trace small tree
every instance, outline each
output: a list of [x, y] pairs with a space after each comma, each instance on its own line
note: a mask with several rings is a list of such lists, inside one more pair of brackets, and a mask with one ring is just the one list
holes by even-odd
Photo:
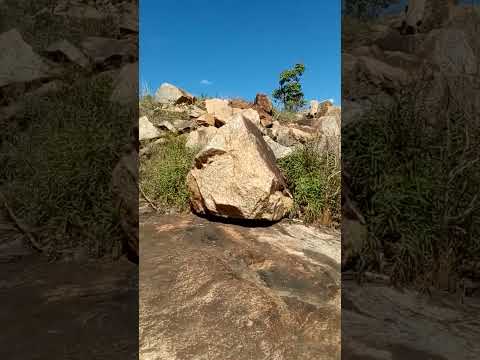
[[305, 70], [305, 66], [302, 64], [296, 64], [293, 68], [283, 71], [280, 75], [280, 79], [279, 83], [280, 87], [273, 92], [274, 99], [283, 103], [285, 109], [289, 111], [293, 111], [297, 110], [305, 104], [304, 95], [301, 86], [300, 82], [300, 78], [303, 74]]

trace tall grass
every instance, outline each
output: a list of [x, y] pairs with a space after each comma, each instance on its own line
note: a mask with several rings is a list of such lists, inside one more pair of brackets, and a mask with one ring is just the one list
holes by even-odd
[[110, 184], [113, 170], [121, 154], [122, 148], [128, 141], [131, 119], [136, 116], [130, 109], [111, 103], [109, 99], [113, 84], [109, 77], [81, 80], [65, 91], [31, 99], [27, 103], [23, 115], [11, 121], [8, 126], [1, 126], [0, 184], [16, 216], [30, 227], [40, 243], [54, 251], [80, 246], [87, 246], [93, 256], [101, 256], [110, 252], [122, 238], [119, 226], [118, 212], [114, 205]]
[[478, 198], [480, 189], [480, 149], [478, 145], [480, 130], [477, 123], [464, 112], [460, 104], [450, 95], [450, 103], [434, 125], [429, 122], [430, 118], [422, 116], [422, 107], [414, 91], [404, 90], [391, 106], [376, 105], [352, 126], [347, 127], [342, 133], [344, 166], [351, 175], [353, 192], [368, 225], [369, 240], [364, 249], [360, 267], [364, 269], [377, 269], [385, 267], [396, 283], [416, 283], [426, 286], [437, 285], [443, 276], [456, 276], [465, 261], [480, 259], [480, 202]]
[[340, 221], [341, 185], [340, 161], [337, 155], [333, 153], [324, 151], [320, 146], [319, 140], [314, 140], [298, 148], [289, 156], [279, 160], [279, 165], [286, 177], [289, 188], [292, 192], [295, 206], [294, 213], [308, 223], [325, 224], [329, 224]]
[[142, 159], [140, 166], [140, 185], [142, 190], [150, 201], [154, 202], [157, 207], [165, 211], [169, 210], [184, 211], [188, 210], [188, 192], [185, 181], [188, 173], [192, 165], [195, 151], [188, 149], [185, 145], [185, 138], [182, 136], [170, 136], [165, 143], [156, 145], [152, 152], [152, 156], [147, 159]]

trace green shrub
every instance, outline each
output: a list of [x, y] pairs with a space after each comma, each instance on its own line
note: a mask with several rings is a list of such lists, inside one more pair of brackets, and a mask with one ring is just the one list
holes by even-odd
[[26, 105], [24, 114], [2, 127], [0, 136], [1, 154], [0, 182], [10, 205], [16, 216], [31, 227], [38, 241], [54, 251], [79, 246], [87, 246], [93, 255], [100, 256], [110, 252], [117, 245], [121, 238], [117, 211], [114, 207], [110, 185], [113, 168], [117, 162], [130, 131], [131, 118], [137, 116], [124, 107], [110, 103], [109, 98], [112, 88], [110, 77], [82, 80], [67, 90], [32, 99]]
[[339, 222], [341, 216], [340, 212], [341, 192], [341, 177], [339, 161], [337, 157], [333, 154], [320, 151], [319, 146], [319, 142], [315, 140], [295, 150], [292, 154], [285, 158], [279, 160], [279, 165], [286, 177], [288, 185], [292, 193], [294, 199], [296, 215], [300, 217], [309, 223], [327, 223], [331, 221]]
[[140, 167], [140, 185], [142, 190], [150, 201], [154, 202], [158, 207], [165, 210], [170, 209], [174, 209], [178, 211], [185, 211], [188, 207], [188, 193], [185, 182], [186, 177], [192, 165], [195, 152], [185, 147], [185, 138], [182, 136], [177, 137], [173, 136], [166, 140], [166, 143], [156, 145], [152, 152], [152, 156], [146, 160], [142, 160]]

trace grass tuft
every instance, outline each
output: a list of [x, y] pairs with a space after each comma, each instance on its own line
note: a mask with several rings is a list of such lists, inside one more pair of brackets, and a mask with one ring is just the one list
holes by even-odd
[[341, 215], [340, 211], [341, 203], [341, 176], [339, 160], [335, 155], [321, 151], [319, 147], [319, 141], [315, 140], [310, 142], [295, 150], [292, 154], [285, 158], [279, 160], [279, 165], [286, 177], [288, 185], [293, 195], [295, 206], [295, 215], [301, 218], [308, 223], [327, 224], [334, 222], [339, 223]]
[[182, 136], [172, 136], [167, 138], [165, 143], [156, 145], [152, 151], [152, 155], [149, 159], [142, 160], [140, 167], [140, 186], [150, 200], [154, 202], [158, 208], [165, 210], [172, 209], [182, 212], [188, 210], [188, 193], [185, 181], [188, 173], [192, 165], [195, 151], [188, 149], [185, 145], [185, 138]]

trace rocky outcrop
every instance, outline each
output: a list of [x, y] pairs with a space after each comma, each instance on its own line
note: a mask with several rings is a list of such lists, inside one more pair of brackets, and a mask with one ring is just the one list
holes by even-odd
[[110, 99], [110, 101], [118, 103], [125, 105], [132, 105], [138, 101], [138, 62], [133, 63], [128, 63], [123, 66], [120, 71], [114, 82], [113, 86], [113, 90]]
[[89, 68], [90, 63], [87, 57], [75, 46], [68, 41], [64, 39], [53, 43], [46, 49], [46, 53], [58, 60], [62, 60], [64, 58], [71, 62], [80, 66], [84, 68]]
[[26, 83], [46, 79], [51, 77], [51, 68], [44, 59], [34, 52], [31, 46], [26, 43], [19, 32], [15, 29], [0, 34], [0, 88], [15, 83]]
[[200, 149], [206, 146], [217, 133], [217, 128], [212, 126], [207, 127], [202, 127], [196, 130], [189, 133], [187, 137], [186, 144], [187, 148], [194, 149]]
[[268, 227], [250, 227], [212, 222], [189, 215], [187, 216], [152, 217], [141, 221], [142, 256], [140, 269], [139, 350], [140, 359], [174, 359], [251, 360], [255, 359], [298, 360], [303, 359], [328, 360], [340, 358], [341, 333], [340, 280], [340, 244], [339, 233], [334, 231], [324, 232], [317, 229], [284, 221]]
[[281, 159], [288, 156], [293, 152], [293, 148], [291, 147], [284, 146], [276, 142], [268, 136], [263, 136], [263, 137], [265, 141], [269, 146], [273, 152], [277, 160]]
[[176, 87], [168, 83], [163, 83], [159, 88], [155, 94], [155, 100], [162, 104], [192, 104], [195, 100], [194, 96], [190, 94], [184, 90]]
[[224, 126], [219, 129], [217, 133], [195, 158], [195, 164], [187, 177], [187, 185], [190, 192], [190, 201], [193, 210], [198, 213], [238, 219], [260, 219], [274, 221], [281, 219], [291, 210], [293, 203], [282, 174], [275, 163], [275, 157], [272, 151], [263, 138], [257, 126], [240, 114], [232, 119]]
[[144, 140], [148, 140], [155, 139], [161, 137], [162, 133], [148, 120], [147, 116], [143, 116], [139, 118], [139, 139], [140, 141]]
[[231, 107], [228, 100], [213, 98], [215, 99], [207, 99], [205, 102], [207, 113], [213, 115], [215, 120], [215, 126], [222, 126], [227, 123], [230, 118], [234, 115], [234, 108]]
[[82, 50], [92, 61], [94, 64], [103, 66], [107, 65], [109, 61], [124, 63], [129, 62], [133, 62], [138, 60], [138, 49], [136, 43], [129, 39], [119, 39], [100, 37], [93, 36], [85, 38], [81, 43]]

